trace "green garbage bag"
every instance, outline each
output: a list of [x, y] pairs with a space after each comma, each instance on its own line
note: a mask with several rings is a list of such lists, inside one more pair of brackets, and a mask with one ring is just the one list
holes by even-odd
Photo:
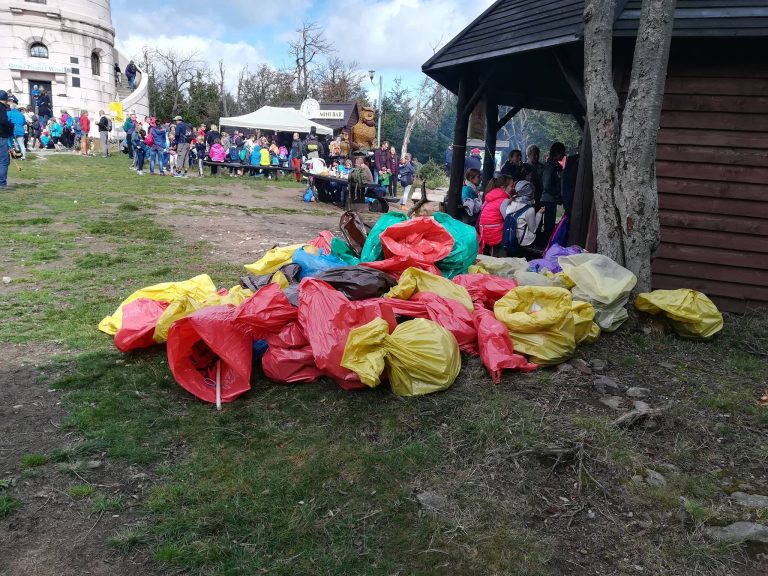
[[335, 256], [342, 260], [348, 264], [354, 266], [359, 264], [360, 260], [345, 242], [341, 238], [335, 237], [331, 240], [331, 255]]
[[370, 262], [380, 260], [384, 257], [382, 246], [380, 240], [381, 233], [388, 227], [408, 220], [407, 215], [400, 212], [390, 212], [382, 215], [373, 227], [369, 233], [361, 253], [360, 262]]
[[468, 267], [474, 264], [478, 255], [478, 242], [475, 228], [453, 218], [446, 213], [438, 212], [433, 214], [433, 218], [445, 228], [454, 239], [454, 244], [453, 248], [448, 256], [436, 264], [445, 277], [450, 279], [457, 275], [467, 273]]

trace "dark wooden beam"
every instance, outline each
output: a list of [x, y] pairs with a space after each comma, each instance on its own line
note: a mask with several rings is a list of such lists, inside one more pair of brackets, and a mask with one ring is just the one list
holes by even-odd
[[462, 76], [459, 82], [457, 105], [457, 114], [455, 122], [449, 187], [446, 198], [446, 212], [456, 219], [459, 209], [461, 190], [463, 183], [463, 176], [466, 151], [469, 112], [465, 112], [471, 96], [469, 83], [466, 76]]
[[522, 108], [522, 106], [514, 106], [501, 118], [497, 122], [496, 129], [496, 133], [507, 124]]
[[587, 106], [583, 83], [579, 81], [574, 73], [568, 64], [562, 51], [556, 49], [553, 53], [558, 66], [567, 84], [576, 98], [583, 113], [586, 113]]
[[485, 132], [485, 148], [484, 159], [482, 167], [482, 178], [483, 188], [485, 188], [485, 184], [493, 177], [495, 165], [496, 140], [498, 129], [498, 114], [499, 108], [496, 103], [487, 98], [485, 102], [486, 125]]
[[465, 105], [457, 110], [463, 111], [463, 115], [467, 117], [471, 114], [477, 104], [482, 97], [493, 75], [489, 72], [482, 77], [479, 84], [471, 95], [469, 97]]
[[592, 157], [590, 131], [587, 124], [583, 132], [582, 143], [579, 155], [579, 162], [571, 211], [569, 215], [569, 226], [568, 245], [576, 244], [585, 248], [588, 238], [589, 228], [593, 210], [593, 190]]

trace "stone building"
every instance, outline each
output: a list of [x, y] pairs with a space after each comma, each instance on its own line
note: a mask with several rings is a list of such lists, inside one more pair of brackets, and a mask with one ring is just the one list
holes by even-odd
[[123, 74], [121, 84], [117, 83], [114, 71], [115, 61], [123, 72], [130, 61], [115, 49], [115, 31], [112, 25], [110, 0], [0, 0], [0, 88], [13, 91], [22, 106], [34, 105], [34, 94], [45, 86], [52, 101], [54, 115], [58, 116], [63, 108], [71, 113], [86, 109], [93, 120], [100, 109], [109, 111], [110, 103], [121, 102], [125, 114], [134, 112], [142, 116], [148, 113], [149, 105], [146, 75], [138, 74], [134, 91], [129, 91]]

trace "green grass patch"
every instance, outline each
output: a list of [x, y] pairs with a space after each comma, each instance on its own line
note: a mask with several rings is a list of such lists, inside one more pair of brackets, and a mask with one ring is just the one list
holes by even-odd
[[67, 492], [70, 497], [75, 500], [81, 500], [86, 498], [92, 495], [96, 492], [96, 488], [92, 485], [88, 484], [78, 484], [68, 488]]
[[0, 519], [6, 518], [12, 514], [17, 511], [21, 504], [19, 500], [5, 493], [0, 493]]
[[124, 499], [121, 495], [109, 496], [102, 494], [97, 494], [91, 499], [90, 506], [90, 511], [93, 513], [111, 512], [121, 510], [124, 506]]
[[42, 466], [48, 462], [48, 458], [45, 454], [37, 453], [30, 453], [23, 455], [20, 459], [20, 463], [22, 467], [27, 468], [32, 468]]

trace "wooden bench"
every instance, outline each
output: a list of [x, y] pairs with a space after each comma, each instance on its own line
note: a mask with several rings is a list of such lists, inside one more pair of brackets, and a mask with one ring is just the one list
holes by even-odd
[[287, 167], [277, 166], [269, 165], [271, 166], [260, 166], [231, 162], [215, 162], [207, 159], [202, 161], [204, 166], [213, 166], [225, 168], [241, 169], [250, 171], [253, 170], [257, 170], [271, 172], [275, 173], [275, 179], [279, 179], [281, 172], [286, 173], [291, 172], [291, 169]]

